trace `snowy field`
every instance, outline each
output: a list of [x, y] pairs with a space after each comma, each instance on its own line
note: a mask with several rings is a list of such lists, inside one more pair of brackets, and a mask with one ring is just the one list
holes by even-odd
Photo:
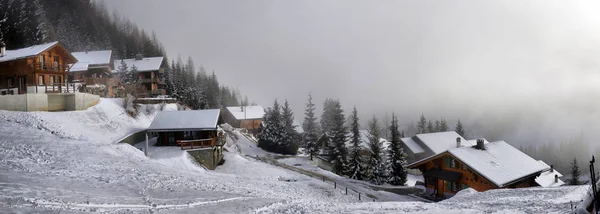
[[[128, 134], [148, 127], [155, 113], [143, 114], [137, 119], [131, 119], [124, 112], [119, 101], [114, 99], [102, 99], [98, 105], [87, 110], [74, 112], [18, 112], [0, 111], [0, 213], [76, 213], [85, 212], [108, 213], [371, 213], [483, 213], [562, 213], [570, 211], [570, 201], [579, 201], [587, 187], [534, 188], [511, 190], [498, 190], [479, 193], [466, 193], [439, 203], [407, 202], [364, 202], [333, 188], [328, 183], [294, 172], [249, 158], [246, 154], [269, 156], [248, 142], [228, 142], [229, 152], [225, 153], [225, 164], [212, 171], [205, 170], [191, 161], [187, 153], [176, 148], [151, 148], [148, 158], [138, 149], [127, 144], [115, 144], [114, 141]], [[172, 111], [177, 107], [167, 106]]]

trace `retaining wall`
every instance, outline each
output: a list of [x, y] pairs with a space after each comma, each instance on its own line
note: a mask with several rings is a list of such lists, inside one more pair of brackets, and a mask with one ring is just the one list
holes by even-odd
[[98, 103], [100, 99], [99, 95], [95, 95], [84, 93], [67, 93], [45, 94], [38, 93], [36, 94], [32, 94], [10, 95], [0, 96], [0, 110], [23, 111], [67, 111], [84, 110]]

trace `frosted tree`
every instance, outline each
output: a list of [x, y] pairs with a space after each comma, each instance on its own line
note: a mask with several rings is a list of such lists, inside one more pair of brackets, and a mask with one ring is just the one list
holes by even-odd
[[328, 98], [324, 101], [323, 111], [320, 122], [322, 130], [325, 134], [331, 131], [333, 126], [334, 121], [335, 109], [336, 101], [332, 99]]
[[363, 162], [362, 158], [360, 154], [361, 146], [361, 138], [359, 128], [359, 120], [357, 111], [356, 107], [354, 107], [351, 118], [351, 134], [352, 134], [350, 151], [349, 158], [348, 174], [351, 179], [363, 180], [365, 178], [362, 174]]
[[449, 128], [447, 122], [444, 118], [442, 118], [440, 124], [440, 126], [438, 131], [443, 132], [445, 132], [449, 130]]
[[369, 124], [369, 142], [370, 154], [365, 172], [365, 177], [372, 183], [377, 185], [381, 185], [387, 181], [386, 174], [386, 167], [383, 159], [382, 158], [382, 146], [380, 140], [380, 130], [379, 123], [376, 117], [373, 117]]
[[465, 134], [465, 130], [464, 130], [462, 122], [461, 123], [460, 118], [457, 123], [455, 128], [455, 132], [457, 133], [464, 138], [466, 138]]
[[268, 108], [263, 119], [265, 126], [260, 135], [258, 145], [261, 148], [267, 151], [283, 154], [290, 154], [295, 155], [297, 151], [297, 146], [295, 151], [293, 148], [295, 148], [290, 146], [290, 142], [286, 142], [287, 138], [286, 124], [285, 119], [280, 106], [277, 100], [275, 100], [272, 108]]
[[434, 126], [431, 120], [429, 120], [427, 124], [427, 132], [425, 133], [432, 133], [436, 131]]
[[388, 158], [390, 166], [389, 171], [389, 183], [393, 185], [406, 185], [407, 175], [407, 156], [400, 145], [400, 139], [401, 135], [398, 129], [398, 121], [396, 116], [392, 114], [392, 123], [390, 127], [391, 136], [391, 140], [388, 153]]
[[317, 144], [318, 136], [319, 138], [316, 119], [315, 114], [315, 104], [312, 103], [312, 96], [309, 92], [308, 101], [306, 105], [305, 116], [303, 124], [304, 134], [304, 142], [305, 148], [309, 156], [311, 161], [316, 153], [317, 153], [319, 148]]
[[427, 121], [424, 115], [425, 114], [422, 114], [419, 121], [417, 125], [417, 130], [416, 134], [421, 134], [426, 133], [428, 132], [427, 127]]
[[581, 172], [578, 165], [577, 160], [575, 157], [571, 165], [571, 178], [568, 183], [570, 184], [568, 185], [581, 185], [581, 181], [579, 179]]
[[438, 120], [436, 120], [434, 124], [434, 129], [433, 127], [434, 132], [439, 132], [441, 129], [441, 122]]
[[344, 124], [345, 120], [343, 112], [341, 105], [338, 100], [332, 101], [331, 106], [332, 120], [331, 129], [329, 132], [331, 137], [329, 146], [330, 148], [333, 167], [333, 172], [341, 175], [347, 172], [347, 150], [345, 144], [347, 140], [347, 130]]
[[282, 109], [282, 121], [284, 129], [282, 133], [282, 138], [281, 143], [285, 150], [289, 151], [291, 153], [296, 154], [298, 146], [296, 141], [295, 143], [296, 136], [299, 134], [296, 131], [294, 124], [294, 119], [293, 112], [290, 107], [288, 101], [286, 100]]

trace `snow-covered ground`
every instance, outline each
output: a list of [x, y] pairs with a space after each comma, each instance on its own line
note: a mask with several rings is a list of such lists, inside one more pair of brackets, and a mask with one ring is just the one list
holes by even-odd
[[0, 213], [69, 213], [88, 212], [111, 213], [372, 213], [485, 213], [563, 213], [570, 210], [570, 201], [579, 201], [587, 187], [534, 188], [509, 190], [497, 190], [480, 193], [465, 193], [448, 200], [437, 203], [409, 202], [365, 202], [332, 188], [331, 184], [291, 171], [256, 160], [245, 155], [270, 155], [251, 145], [239, 142], [228, 142], [229, 152], [225, 153], [225, 164], [213, 171], [205, 170], [191, 161], [187, 153], [174, 147], [152, 147], [147, 158], [139, 149], [127, 144], [115, 144], [114, 141], [130, 133], [148, 127], [155, 113], [140, 115], [138, 119], [130, 119], [123, 111], [119, 100], [102, 99], [99, 104], [85, 111], [69, 112], [18, 112], [0, 111]]

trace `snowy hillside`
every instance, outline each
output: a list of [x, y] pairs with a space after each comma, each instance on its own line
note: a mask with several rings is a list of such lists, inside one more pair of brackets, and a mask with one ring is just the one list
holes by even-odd
[[119, 100], [103, 99], [98, 105], [85, 111], [71, 112], [18, 112], [0, 111], [0, 210], [12, 213], [37, 213], [49, 211], [60, 211], [120, 213], [294, 213], [396, 213], [400, 212], [431, 213], [532, 212], [565, 212], [570, 210], [569, 201], [579, 200], [586, 187], [565, 187], [546, 189], [497, 190], [480, 193], [466, 193], [446, 201], [434, 204], [419, 202], [359, 202], [355, 196], [346, 195], [340, 190], [333, 189], [331, 185], [304, 175], [249, 158], [238, 151], [249, 151], [260, 154], [256, 148], [235, 148], [236, 142], [228, 142], [230, 151], [225, 154], [226, 163], [213, 171], [204, 170], [191, 161], [186, 152], [173, 148], [162, 148], [149, 151], [150, 157], [145, 157], [141, 151], [127, 144], [117, 144], [113, 142], [129, 133], [148, 127], [155, 114], [143, 114], [137, 119], [132, 119], [123, 113]]

